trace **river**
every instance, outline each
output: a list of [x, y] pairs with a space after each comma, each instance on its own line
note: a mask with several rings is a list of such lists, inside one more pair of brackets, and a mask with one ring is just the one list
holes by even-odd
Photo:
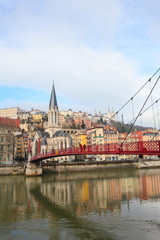
[[155, 240], [159, 239], [160, 233], [160, 169], [153, 169], [141, 170], [143, 169], [108, 169], [104, 171], [98, 171], [73, 173], [63, 173], [47, 175], [40, 177], [10, 176], [0, 176], [0, 239], [7, 240], [81, 240], [118, 240], [122, 239], [137, 240]]

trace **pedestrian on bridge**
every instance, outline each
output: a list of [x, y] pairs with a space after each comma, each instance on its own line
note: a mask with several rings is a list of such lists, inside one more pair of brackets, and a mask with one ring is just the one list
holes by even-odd
[[79, 144], [80, 148], [80, 149], [82, 153], [83, 148], [81, 143]]

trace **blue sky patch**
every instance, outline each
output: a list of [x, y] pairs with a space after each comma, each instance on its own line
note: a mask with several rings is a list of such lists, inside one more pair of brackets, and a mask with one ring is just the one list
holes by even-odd
[[19, 87], [18, 87], [0, 86], [0, 100], [2, 101], [6, 99], [12, 99], [18, 101], [42, 101], [46, 102], [49, 101], [50, 95], [50, 94], [45, 93], [45, 92], [32, 89], [30, 89]]

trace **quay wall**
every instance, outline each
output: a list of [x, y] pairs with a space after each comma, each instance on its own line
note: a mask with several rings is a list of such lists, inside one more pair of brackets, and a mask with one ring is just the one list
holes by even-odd
[[104, 169], [102, 170], [109, 168], [114, 168], [131, 167], [135, 167], [135, 164], [133, 163], [118, 163], [120, 164], [114, 163], [78, 163], [74, 164], [59, 164], [52, 166], [54, 165], [44, 165], [43, 168], [43, 173], [52, 173], [69, 172], [88, 171], [99, 170]]
[[19, 166], [15, 165], [17, 166], [10, 164], [12, 165], [0, 165], [0, 175], [24, 175], [24, 166]]
[[[43, 164], [43, 174], [51, 173], [70, 172], [83, 171], [98, 170], [102, 170], [112, 168], [123, 168], [127, 167], [136, 168], [156, 168], [160, 167], [160, 160], [158, 159], [156, 160], [139, 160], [129, 161], [131, 160], [126, 161], [122, 161], [102, 162], [87, 162], [67, 163], [51, 163]], [[10, 164], [12, 165], [0, 165], [0, 175], [23, 175], [25, 174], [25, 170], [23, 165], [16, 165]]]

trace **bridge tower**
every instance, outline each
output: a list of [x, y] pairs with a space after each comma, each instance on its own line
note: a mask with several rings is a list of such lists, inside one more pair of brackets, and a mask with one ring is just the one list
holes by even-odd
[[33, 163], [28, 161], [25, 167], [25, 175], [28, 176], [41, 176], [43, 173], [43, 169], [41, 163], [41, 161], [37, 163]]
[[39, 161], [35, 163], [34, 163], [30, 161], [31, 159], [32, 150], [31, 149], [31, 143], [29, 140], [28, 156], [28, 160], [25, 166], [24, 167], [24, 172], [26, 176], [41, 176], [43, 172], [42, 163], [43, 162]]

